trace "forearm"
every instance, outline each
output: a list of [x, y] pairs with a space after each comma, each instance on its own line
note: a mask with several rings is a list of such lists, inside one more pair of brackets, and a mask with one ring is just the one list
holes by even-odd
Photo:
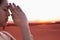
[[21, 29], [23, 40], [33, 40], [32, 37], [30, 30], [29, 25], [27, 21], [27, 19], [24, 13], [19, 6], [17, 6], [14, 4], [10, 4], [10, 7], [9, 8], [12, 13], [12, 17], [15, 24], [21, 28]]
[[31, 34], [30, 30], [29, 25], [25, 23], [26, 24], [20, 25], [22, 34], [23, 40], [33, 40], [32, 34]]

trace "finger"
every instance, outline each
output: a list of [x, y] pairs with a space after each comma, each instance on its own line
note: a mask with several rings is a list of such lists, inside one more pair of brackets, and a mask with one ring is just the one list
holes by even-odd
[[17, 9], [17, 6], [13, 3], [14, 8]]
[[23, 13], [20, 7], [15, 5], [13, 2], [13, 7], [14, 7], [16, 12], [18, 13], [16, 13], [17, 15], [21, 14], [21, 11]]
[[17, 18], [18, 14], [17, 15], [18, 11], [17, 12], [16, 8], [13, 8], [15, 7], [11, 4], [10, 5], [10, 10], [12, 14], [13, 15], [11, 15], [13, 19]]
[[12, 13], [13, 19], [15, 17], [16, 19], [19, 14], [20, 16], [19, 12], [20, 13], [17, 8], [14, 7], [18, 7], [14, 4], [15, 5], [11, 4], [10, 5], [10, 9]]
[[14, 13], [14, 8], [13, 8], [11, 3], [9, 3], [9, 8], [12, 13]]
[[[21, 8], [18, 6], [17, 7], [17, 8], [21, 15], [25, 15]], [[19, 13], [18, 12], [18, 14], [19, 14]]]
[[14, 12], [18, 14], [18, 12], [22, 12], [21, 7], [20, 9], [18, 5], [17, 7], [14, 3], [12, 5], [10, 2], [10, 6], [11, 12], [13, 9]]
[[10, 3], [10, 10], [12, 13], [13, 14], [17, 14], [18, 12], [14, 5]]
[[13, 8], [11, 3], [9, 3], [10, 8], [9, 6], [9, 8], [12, 14], [11, 13], [12, 18], [14, 18], [15, 12], [14, 13], [14, 8]]
[[18, 6], [17, 5], [17, 9], [22, 12], [22, 9]]
[[16, 9], [20, 9], [22, 11], [20, 7], [15, 5], [13, 2], [13, 7]]

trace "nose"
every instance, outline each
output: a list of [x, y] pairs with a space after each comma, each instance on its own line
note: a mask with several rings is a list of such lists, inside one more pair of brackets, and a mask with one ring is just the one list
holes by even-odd
[[7, 16], [10, 16], [9, 9], [7, 12]]

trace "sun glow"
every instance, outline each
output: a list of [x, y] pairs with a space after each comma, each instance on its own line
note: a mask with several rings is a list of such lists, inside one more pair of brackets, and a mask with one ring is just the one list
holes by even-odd
[[60, 19], [60, 0], [9, 0], [10, 3], [14, 3], [13, 2], [21, 7], [22, 9], [25, 13], [29, 21], [35, 21], [33, 20], [37, 21], [36, 20], [38, 21], [39, 19], [39, 22], [45, 22], [50, 21], [48, 22], [52, 21], [51, 22], [59, 21]]

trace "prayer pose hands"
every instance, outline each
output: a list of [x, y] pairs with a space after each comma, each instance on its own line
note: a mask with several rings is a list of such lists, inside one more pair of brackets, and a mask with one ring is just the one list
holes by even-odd
[[13, 15], [11, 15], [15, 24], [19, 26], [23, 25], [27, 23], [27, 19], [24, 13], [19, 6], [17, 6], [13, 3], [12, 5], [10, 2], [10, 7], [9, 7], [12, 14]]

